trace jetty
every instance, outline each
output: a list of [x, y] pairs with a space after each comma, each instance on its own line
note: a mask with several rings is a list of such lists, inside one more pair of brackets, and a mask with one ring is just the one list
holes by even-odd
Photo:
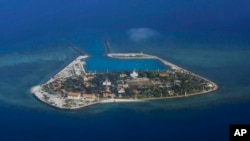
[[86, 55], [86, 54], [73, 44], [70, 42], [68, 42], [67, 45], [68, 46], [75, 50], [82, 55]]
[[122, 59], [154, 59], [158, 60], [164, 64], [164, 65], [168, 66], [172, 69], [176, 70], [177, 69], [181, 69], [185, 70], [184, 69], [174, 64], [159, 57], [143, 53], [110, 53], [106, 55], [111, 58]]
[[105, 45], [107, 54], [111, 53], [110, 42], [107, 38], [105, 41]]

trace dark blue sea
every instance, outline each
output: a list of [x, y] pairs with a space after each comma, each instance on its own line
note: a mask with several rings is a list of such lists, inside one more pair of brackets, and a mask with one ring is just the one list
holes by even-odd
[[[0, 141], [68, 141], [98, 141], [102, 140], [129, 141], [181, 141], [185, 140], [200, 141], [229, 141], [229, 124], [250, 124], [250, 12], [248, 0], [207, 0], [129, 0], [125, 1], [109, 0], [104, 1], [98, 0], [74, 0], [70, 1], [66, 0], [21, 0], [0, 0], [0, 112]], [[106, 59], [105, 54], [105, 42], [108, 38], [110, 42], [112, 52], [145, 52], [168, 60], [193, 72], [208, 78], [219, 85], [219, 90], [210, 94], [185, 98], [134, 103], [122, 103], [100, 104], [73, 111], [65, 111], [52, 108], [36, 100], [30, 92], [30, 88], [46, 81], [79, 54], [66, 45], [70, 42], [91, 56], [87, 61], [87, 70], [96, 71], [135, 69], [141, 70], [147, 68], [152, 70], [165, 69], [159, 62], [142, 60], [132, 61]]]

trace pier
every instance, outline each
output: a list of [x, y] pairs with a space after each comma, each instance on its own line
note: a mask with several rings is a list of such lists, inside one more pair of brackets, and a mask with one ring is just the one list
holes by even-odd
[[68, 42], [67, 45], [68, 46], [80, 53], [82, 55], [87, 55], [85, 53], [78, 48], [73, 44], [70, 42]]
[[105, 45], [107, 53], [107, 54], [111, 53], [110, 42], [109, 40], [105, 40]]

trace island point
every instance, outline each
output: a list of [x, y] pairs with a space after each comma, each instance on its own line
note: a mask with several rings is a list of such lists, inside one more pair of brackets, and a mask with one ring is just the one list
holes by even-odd
[[99, 103], [122, 102], [137, 102], [141, 101], [162, 99], [186, 97], [213, 92], [218, 89], [218, 86], [213, 82], [205, 78], [180, 67], [170, 62], [159, 57], [143, 53], [110, 53], [109, 42], [106, 42], [107, 52], [107, 57], [119, 59], [154, 59], [159, 61], [171, 69], [151, 71], [153, 70], [145, 70], [137, 71], [139, 70], [124, 71], [104, 72], [92, 73], [85, 70], [86, 60], [89, 56], [85, 54], [80, 50], [71, 44], [68, 45], [73, 48], [81, 54], [55, 75], [43, 84], [33, 87], [31, 90], [35, 98], [51, 106], [62, 109], [77, 109]]

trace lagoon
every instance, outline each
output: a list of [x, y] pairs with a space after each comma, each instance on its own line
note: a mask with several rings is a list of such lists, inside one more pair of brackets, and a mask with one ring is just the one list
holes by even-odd
[[164, 64], [157, 60], [153, 59], [116, 59], [104, 57], [92, 57], [94, 58], [90, 58], [85, 62], [87, 63], [85, 67], [88, 73], [88, 71], [91, 71], [103, 72], [110, 71], [121, 71], [138, 70], [165, 70], [169, 68], [169, 67], [164, 65]]

